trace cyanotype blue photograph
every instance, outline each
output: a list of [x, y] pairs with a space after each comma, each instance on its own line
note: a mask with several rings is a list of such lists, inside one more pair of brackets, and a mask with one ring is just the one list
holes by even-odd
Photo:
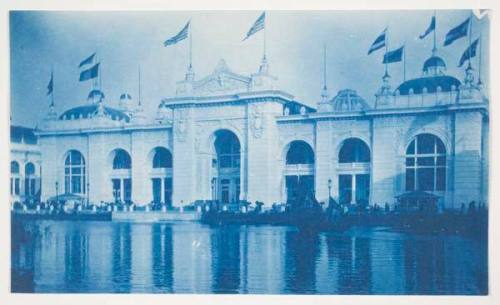
[[490, 18], [485, 10], [326, 11], [10, 11], [10, 127], [11, 293], [125, 293], [379, 295], [488, 295], [489, 75]]

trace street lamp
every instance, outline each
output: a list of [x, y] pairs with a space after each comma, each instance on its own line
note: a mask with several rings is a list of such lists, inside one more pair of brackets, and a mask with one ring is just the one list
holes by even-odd
[[89, 205], [89, 182], [87, 182], [86, 185], [87, 199], [87, 208]]
[[329, 177], [328, 182], [329, 197], [330, 198], [331, 196], [332, 183], [332, 179], [330, 178]]
[[216, 179], [214, 176], [211, 181], [212, 198], [212, 201], [216, 200], [215, 199], [215, 187]]
[[56, 202], [58, 203], [59, 200], [58, 197], [59, 184], [57, 180], [55, 183], [56, 193]]

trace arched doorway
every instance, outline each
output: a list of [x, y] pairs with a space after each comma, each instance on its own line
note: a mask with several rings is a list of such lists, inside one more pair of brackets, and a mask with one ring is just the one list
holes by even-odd
[[172, 166], [173, 162], [171, 152], [167, 149], [163, 147], [155, 147], [150, 154], [151, 165], [152, 167], [150, 175], [152, 188], [153, 202], [156, 204], [165, 204], [171, 207], [173, 186], [172, 173]]
[[349, 138], [342, 142], [338, 155], [339, 164], [338, 169], [339, 202], [342, 204], [355, 204], [366, 205], [369, 203], [370, 189], [370, 160], [371, 162], [370, 150], [367, 144], [359, 138]]
[[285, 177], [286, 199], [286, 203], [294, 207], [302, 207], [308, 199], [315, 199], [314, 186], [314, 167], [315, 159], [314, 152], [311, 146], [304, 141], [297, 140], [290, 143], [286, 155]]
[[240, 192], [241, 147], [240, 143], [236, 135], [232, 132], [228, 130], [220, 130], [215, 133], [214, 147], [215, 157], [212, 161], [212, 167], [214, 174], [211, 182], [212, 194], [212, 198], [223, 204], [235, 203], [239, 202]]
[[132, 190], [131, 167], [132, 163], [131, 158], [128, 152], [123, 149], [116, 149], [111, 152], [110, 157], [112, 167], [111, 176], [112, 191], [113, 197], [115, 202], [130, 203], [132, 200]]

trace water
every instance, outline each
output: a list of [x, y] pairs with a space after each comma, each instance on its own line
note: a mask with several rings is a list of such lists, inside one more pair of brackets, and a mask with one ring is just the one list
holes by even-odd
[[12, 261], [12, 292], [77, 292], [100, 293], [104, 292], [191, 293], [309, 294], [487, 294], [487, 243], [456, 236], [439, 236], [411, 235], [392, 231], [387, 228], [356, 228], [346, 232], [304, 233], [292, 227], [252, 226], [235, 226], [213, 227], [196, 223], [143, 223], [36, 221], [13, 224]]

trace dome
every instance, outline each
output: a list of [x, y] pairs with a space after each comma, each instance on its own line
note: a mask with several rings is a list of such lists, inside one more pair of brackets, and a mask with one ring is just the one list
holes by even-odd
[[432, 56], [424, 62], [423, 69], [424, 73], [425, 72], [429, 71], [430, 68], [434, 68], [438, 67], [442, 68], [446, 68], [446, 65], [443, 59], [437, 56]]
[[120, 100], [132, 100], [132, 99], [131, 95], [127, 93], [124, 93], [120, 95]]
[[[93, 105], [88, 105], [80, 106], [70, 109], [61, 114], [59, 118], [61, 120], [75, 120], [85, 118], [90, 118], [94, 116], [98, 113], [100, 105], [96, 104], [91, 104]], [[110, 107], [102, 106], [103, 114], [108, 117], [115, 121], [124, 121], [129, 122], [130, 118], [128, 115], [121, 111]]]
[[356, 111], [365, 111], [371, 107], [365, 102], [365, 100], [358, 95], [355, 90], [349, 89], [345, 89], [339, 91], [337, 95], [332, 99], [333, 106], [333, 110], [340, 112], [347, 111], [345, 112]]
[[461, 84], [459, 80], [451, 76], [439, 75], [440, 76], [425, 77], [409, 80], [402, 83], [396, 90], [401, 95], [406, 95], [411, 94], [434, 93], [438, 91], [447, 92], [458, 89]]
[[97, 99], [101, 100], [105, 98], [105, 96], [103, 92], [97, 89], [94, 89], [90, 91], [87, 99]]

